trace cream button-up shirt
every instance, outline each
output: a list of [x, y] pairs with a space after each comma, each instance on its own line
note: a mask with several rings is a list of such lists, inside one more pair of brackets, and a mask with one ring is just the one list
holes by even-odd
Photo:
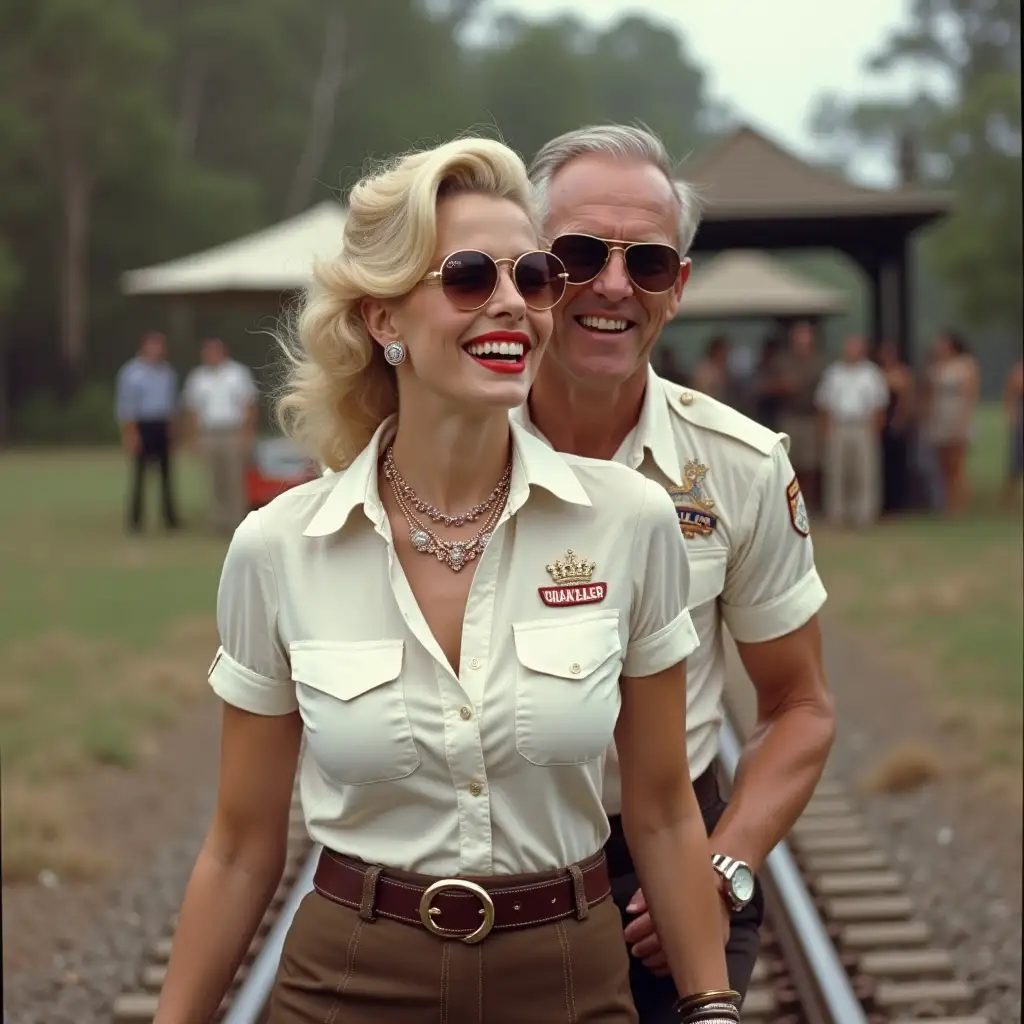
[[[701, 644], [687, 663], [687, 751], [692, 778], [702, 775], [717, 755], [726, 667], [722, 624], [735, 640], [746, 643], [769, 641], [807, 624], [827, 598], [815, 566], [807, 512], [788, 454], [788, 437], [765, 428], [730, 407], [696, 391], [669, 383], [650, 369], [639, 423], [623, 441], [613, 460], [640, 471], [670, 495], [678, 513], [677, 536], [688, 554], [691, 577], [688, 603]], [[610, 750], [604, 800], [609, 815], [620, 812], [618, 765], [614, 747]], [[540, 437], [525, 405], [512, 412], [512, 420]]]
[[372, 863], [435, 875], [523, 873], [563, 868], [600, 850], [610, 831], [602, 802], [603, 768], [620, 707], [620, 676], [647, 677], [687, 659], [698, 643], [686, 605], [690, 574], [673, 504], [663, 489], [623, 466], [558, 454], [514, 424], [511, 490], [505, 511], [477, 565], [466, 607], [459, 670], [453, 671], [427, 625], [394, 552], [390, 525], [378, 493], [377, 458], [395, 428], [389, 419], [350, 468], [298, 486], [247, 517], [231, 540], [217, 597], [221, 646], [210, 670], [210, 685], [225, 701], [256, 714], [281, 715], [299, 710], [305, 728], [299, 787], [309, 834], [325, 846]]
[[226, 360], [216, 366], [201, 365], [193, 369], [186, 379], [183, 395], [184, 404], [195, 416], [200, 430], [224, 430], [240, 428], [244, 424], [248, 410], [258, 399], [258, 392], [250, 370], [242, 364], [233, 360]]

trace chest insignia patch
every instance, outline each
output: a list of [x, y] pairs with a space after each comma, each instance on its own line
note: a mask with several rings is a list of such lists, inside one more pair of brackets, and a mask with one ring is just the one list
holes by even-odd
[[669, 487], [668, 492], [676, 507], [682, 534], [687, 540], [700, 536], [710, 537], [718, 525], [718, 515], [714, 512], [715, 504], [707, 495], [704, 489], [704, 482], [709, 468], [692, 459], [685, 463], [681, 485], [677, 487]]
[[805, 501], [796, 475], [786, 488], [787, 501], [791, 523], [795, 531], [803, 537], [808, 537], [810, 533], [810, 524]]
[[596, 565], [594, 561], [579, 558], [570, 548], [563, 557], [544, 567], [551, 577], [553, 585], [539, 588], [539, 595], [546, 606], [564, 606], [601, 602], [607, 596], [607, 584], [603, 582], [593, 582], [592, 578]]

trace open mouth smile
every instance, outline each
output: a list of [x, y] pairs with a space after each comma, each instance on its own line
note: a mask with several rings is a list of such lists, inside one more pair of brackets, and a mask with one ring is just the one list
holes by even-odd
[[532, 343], [526, 335], [519, 332], [492, 332], [474, 339], [462, 346], [463, 350], [480, 365], [493, 372], [505, 374], [521, 374], [525, 369], [527, 356], [532, 347]]
[[635, 322], [624, 318], [612, 318], [603, 316], [584, 315], [573, 317], [577, 323], [593, 334], [613, 336], [623, 333], [635, 326]]

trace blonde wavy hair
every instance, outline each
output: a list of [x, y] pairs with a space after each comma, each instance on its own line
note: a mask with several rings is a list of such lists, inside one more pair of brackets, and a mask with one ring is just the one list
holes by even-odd
[[276, 417], [284, 433], [308, 453], [336, 472], [350, 464], [368, 443], [383, 420], [398, 409], [398, 394], [394, 368], [384, 360], [382, 347], [371, 337], [359, 307], [364, 297], [397, 298], [406, 295], [429, 272], [437, 241], [436, 218], [438, 199], [470, 191], [511, 200], [523, 209], [539, 232], [539, 221], [524, 163], [516, 153], [498, 141], [465, 137], [425, 151], [407, 153], [392, 159], [357, 183], [351, 190], [340, 256], [315, 265], [313, 282], [290, 326], [278, 339], [285, 351], [287, 377], [276, 403]]

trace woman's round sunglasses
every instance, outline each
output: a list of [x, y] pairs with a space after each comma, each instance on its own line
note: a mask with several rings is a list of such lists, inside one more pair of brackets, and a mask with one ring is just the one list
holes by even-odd
[[557, 304], [566, 289], [567, 274], [562, 262], [550, 252], [538, 250], [525, 252], [516, 258], [494, 258], [481, 251], [468, 249], [452, 253], [442, 261], [440, 269], [427, 274], [424, 281], [439, 281], [446, 297], [459, 309], [467, 312], [482, 308], [490, 301], [498, 286], [500, 265], [508, 263], [512, 282], [528, 307], [535, 311], [545, 311]]
[[560, 259], [568, 274], [568, 283], [575, 285], [587, 284], [597, 278], [608, 264], [613, 251], [622, 252], [629, 278], [638, 289], [651, 294], [663, 293], [671, 289], [678, 279], [684, 262], [675, 248], [667, 244], [652, 242], [632, 242], [602, 238], [582, 233], [568, 233], [559, 236], [552, 242], [551, 251]]

